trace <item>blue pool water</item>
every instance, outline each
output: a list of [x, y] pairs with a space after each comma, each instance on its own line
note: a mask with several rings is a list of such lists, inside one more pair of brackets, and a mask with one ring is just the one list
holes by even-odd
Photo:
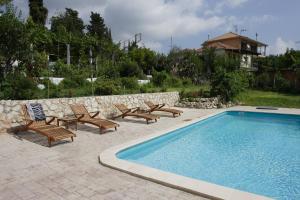
[[233, 112], [225, 112], [194, 124], [177, 130], [143, 143], [124, 150], [117, 154], [118, 158], [145, 165], [150, 167], [201, 180], [245, 191], [278, 199], [300, 199], [300, 116], [290, 115], [243, 112], [231, 111]]

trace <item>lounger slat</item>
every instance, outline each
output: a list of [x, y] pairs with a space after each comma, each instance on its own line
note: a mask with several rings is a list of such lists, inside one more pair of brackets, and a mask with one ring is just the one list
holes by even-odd
[[21, 107], [23, 115], [25, 122], [25, 130], [30, 130], [38, 133], [47, 137], [48, 139], [49, 148], [51, 145], [51, 141], [55, 141], [62, 140], [67, 138], [71, 138], [73, 142], [73, 137], [76, 137], [76, 135], [72, 132], [68, 130], [63, 128], [56, 125], [50, 124], [45, 120], [39, 121], [33, 121], [30, 117], [28, 113], [26, 105], [21, 105]]
[[116, 131], [119, 124], [116, 123], [105, 119], [99, 118], [95, 118], [96, 115], [100, 113], [98, 112], [92, 117], [86, 108], [83, 104], [73, 104], [75, 105], [70, 105], [71, 109], [78, 120], [79, 122], [84, 123], [91, 124], [99, 127], [101, 133], [103, 129], [105, 129], [114, 128]]
[[154, 115], [146, 113], [138, 113], [135, 111], [139, 111], [139, 107], [135, 108], [134, 110], [127, 107], [126, 105], [122, 104], [115, 104], [115, 106], [122, 114], [116, 117], [121, 117], [123, 118], [129, 116], [140, 118], [144, 118], [148, 124], [148, 121], [153, 120], [157, 121], [158, 118], [159, 120], [159, 116]]

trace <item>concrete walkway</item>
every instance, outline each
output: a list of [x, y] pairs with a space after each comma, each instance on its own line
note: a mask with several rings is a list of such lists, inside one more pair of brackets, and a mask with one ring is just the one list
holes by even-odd
[[0, 135], [0, 199], [10, 200], [19, 199], [25, 200], [44, 199], [50, 200], [67, 199], [92, 199], [97, 199], [101, 200], [110, 199], [121, 200], [130, 199], [155, 200], [164, 199], [205, 199], [200, 197], [170, 188], [123, 173], [103, 166], [98, 163], [98, 155], [107, 148], [153, 133], [153, 130], [164, 130], [176, 124], [184, 123], [184, 121], [197, 118], [214, 112], [216, 110], [207, 110], [183, 109], [184, 113], [182, 116], [174, 119], [169, 115], [165, 116], [161, 115], [161, 119], [157, 123], [153, 123], [146, 125], [144, 121], [133, 118], [118, 121], [121, 126], [118, 131], [110, 131], [104, 134], [100, 135], [98, 129], [92, 126], [80, 125], [74, 142], [57, 143], [51, 148], [46, 147], [47, 143], [47, 139], [35, 133], [20, 133], [16, 135], [4, 134]]

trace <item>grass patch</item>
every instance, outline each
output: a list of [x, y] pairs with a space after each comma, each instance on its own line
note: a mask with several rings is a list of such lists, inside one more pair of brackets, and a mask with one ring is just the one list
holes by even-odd
[[241, 93], [236, 99], [244, 105], [253, 106], [272, 106], [276, 107], [295, 108], [300, 108], [300, 95], [285, 94], [281, 93], [265, 91], [252, 90], [248, 90], [248, 91]]
[[192, 85], [179, 87], [175, 87], [167, 88], [168, 93], [169, 92], [173, 92], [176, 91], [181, 92], [183, 90], [187, 92], [194, 92], [198, 91], [202, 89], [203, 90], [208, 91], [210, 90], [210, 86], [207, 84], [203, 85]]

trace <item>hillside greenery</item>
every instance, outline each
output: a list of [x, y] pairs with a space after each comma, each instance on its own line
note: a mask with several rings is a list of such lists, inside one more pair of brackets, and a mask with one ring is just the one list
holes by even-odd
[[[193, 96], [191, 97], [202, 96], [207, 97], [221, 95], [225, 101], [239, 100], [253, 103], [247, 92], [251, 89], [278, 92], [296, 95], [300, 93], [299, 83], [300, 79], [300, 51], [288, 50], [285, 54], [277, 56], [270, 56], [255, 59], [255, 66], [259, 70], [254, 73], [250, 73], [240, 68], [240, 57], [222, 56], [215, 54], [215, 49], [204, 49], [201, 54], [195, 50], [185, 50], [175, 47], [167, 54], [158, 53], [147, 48], [141, 47], [134, 40], [129, 42], [128, 48], [123, 48], [120, 43], [115, 43], [112, 36], [113, 30], [106, 25], [101, 13], [90, 12], [90, 21], [86, 24], [79, 16], [79, 12], [70, 8], [66, 8], [56, 15], [48, 19], [48, 11], [41, 0], [29, 0], [29, 17], [24, 20], [20, 10], [16, 9], [9, 0], [1, 0], [0, 31], [0, 99], [23, 99], [69, 97], [80, 96], [121, 94], [173, 91], [179, 91], [183, 97]], [[285, 79], [282, 73], [283, 69], [293, 71], [296, 77], [293, 81]], [[137, 79], [147, 79], [147, 75], [152, 75], [151, 83], [139, 86]], [[47, 77], [60, 77], [65, 79], [57, 85], [52, 84]], [[70, 47], [70, 64], [67, 59], [67, 51]], [[45, 25], [47, 20], [51, 23], [50, 27]], [[95, 82], [88, 81], [95, 77]], [[253, 94], [260, 94], [258, 91]]]

